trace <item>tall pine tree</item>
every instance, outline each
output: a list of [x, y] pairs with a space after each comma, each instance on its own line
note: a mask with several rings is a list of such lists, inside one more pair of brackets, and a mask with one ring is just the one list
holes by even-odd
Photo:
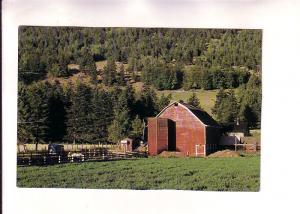
[[193, 94], [189, 97], [188, 102], [188, 104], [198, 108], [201, 108], [199, 99], [197, 97], [195, 92], [193, 92]]
[[85, 140], [90, 141], [92, 137], [90, 133], [91, 133], [93, 128], [91, 110], [91, 89], [87, 86], [82, 83], [78, 82], [76, 88], [73, 92], [71, 99], [71, 104], [69, 109], [68, 110], [68, 125], [67, 130], [69, 139], [72, 139], [73, 143]]
[[235, 91], [231, 90], [227, 92], [222, 89], [220, 89], [216, 97], [215, 105], [214, 106], [212, 110], [212, 112], [216, 117], [218, 121], [219, 122], [224, 125], [228, 125], [231, 123], [235, 122], [237, 115], [238, 107], [234, 92]]

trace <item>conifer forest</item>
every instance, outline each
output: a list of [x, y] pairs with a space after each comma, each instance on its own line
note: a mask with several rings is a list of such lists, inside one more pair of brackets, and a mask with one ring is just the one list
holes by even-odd
[[237, 120], [247, 122], [249, 128], [260, 129], [261, 117], [262, 83], [262, 30], [230, 29], [185, 29], [157, 28], [110, 28], [19, 26], [18, 63], [18, 142], [27, 143], [37, 142], [42, 143], [56, 142], [83, 143], [102, 143], [107, 142], [116, 143], [125, 137], [144, 139], [144, 129], [148, 118], [156, 115], [172, 101], [176, 99], [173, 92], [180, 93], [191, 92], [188, 97], [182, 97], [191, 105], [202, 108], [206, 101], [198, 98], [197, 93], [215, 92], [214, 102], [210, 109], [214, 119], [224, 126], [231, 124]]

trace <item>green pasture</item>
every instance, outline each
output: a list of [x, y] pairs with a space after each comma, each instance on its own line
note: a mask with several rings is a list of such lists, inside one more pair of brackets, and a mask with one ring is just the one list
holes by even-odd
[[38, 166], [24, 167], [17, 167], [17, 187], [36, 187], [59, 188], [77, 188], [120, 189], [134, 189], [138, 190], [159, 189], [196, 190], [217, 191], [259, 191], [260, 183], [260, 156], [254, 155], [252, 156], [230, 158], [149, 158], [130, 160], [104, 161], [100, 162], [72, 163], [57, 165], [37, 167]]

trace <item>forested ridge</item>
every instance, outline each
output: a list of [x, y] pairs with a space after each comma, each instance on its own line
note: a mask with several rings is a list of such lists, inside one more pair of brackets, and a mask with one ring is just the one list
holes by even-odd
[[[67, 65], [72, 64], [80, 65], [80, 70], [85, 70], [95, 77], [97, 73], [94, 63], [100, 60], [109, 60], [121, 62], [128, 65], [128, 70], [133, 76], [137, 71], [141, 71], [141, 77], [143, 82], [154, 85], [157, 89], [175, 89], [183, 86], [187, 89], [194, 88], [201, 88], [210, 89], [223, 87], [228, 88], [233, 88], [248, 81], [250, 71], [261, 72], [261, 30], [188, 29], [168, 29], [146, 28], [86, 28], [64, 27], [19, 27], [19, 70], [20, 80], [29, 81], [46, 78], [47, 74], [55, 76], [67, 76], [71, 75]], [[183, 68], [187, 65], [195, 65], [188, 71]], [[113, 75], [112, 71], [107, 72], [104, 76]], [[193, 81], [191, 76], [196, 76]]]
[[[36, 27], [20, 26], [19, 31], [18, 74], [19, 80], [18, 113], [18, 141], [59, 141], [78, 142], [82, 141], [97, 142], [117, 142], [124, 136], [141, 137], [144, 124], [143, 120], [158, 113], [173, 98], [164, 96], [157, 97], [155, 90], [163, 90], [220, 89], [216, 103], [213, 109], [214, 116], [220, 123], [225, 125], [234, 121], [239, 118], [248, 122], [252, 128], [260, 125], [261, 87], [261, 46], [262, 34], [261, 30], [194, 29], [140, 28], [92, 28], [70, 27]], [[79, 80], [64, 86], [58, 81], [49, 83], [48, 78], [68, 78], [81, 71], [91, 78], [89, 84]], [[132, 82], [142, 82], [144, 86], [141, 91], [136, 91], [132, 86]], [[202, 106], [194, 95], [189, 100], [190, 104]], [[104, 68], [98, 68], [95, 63], [100, 61], [105, 63]], [[75, 69], [70, 67], [71, 64], [80, 66]], [[237, 88], [237, 94], [232, 90], [222, 90]]]

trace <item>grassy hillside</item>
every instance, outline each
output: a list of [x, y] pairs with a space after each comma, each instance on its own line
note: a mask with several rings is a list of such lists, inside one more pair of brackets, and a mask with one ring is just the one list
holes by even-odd
[[193, 92], [195, 92], [197, 97], [198, 98], [200, 102], [200, 106], [206, 111], [210, 114], [211, 114], [211, 109], [214, 105], [216, 99], [216, 95], [218, 91], [219, 90], [195, 90], [191, 91], [177, 90], [165, 90], [163, 91], [157, 91], [157, 93], [160, 97], [163, 94], [167, 96], [167, 95], [171, 94], [172, 95], [172, 99], [173, 101], [177, 101], [181, 100], [186, 101], [188, 100], [191, 95], [192, 97]]
[[193, 190], [224, 191], [258, 191], [260, 184], [260, 156], [246, 156], [248, 157], [224, 158], [152, 158], [133, 160], [125, 160], [102, 162], [95, 162], [76, 164], [68, 164], [56, 165], [45, 167], [17, 167], [17, 187], [28, 187], [83, 188], [120, 189], [170, 189]]
[[[187, 91], [180, 89], [178, 90], [164, 90], [160, 91], [156, 90], [158, 96], [161, 96], [163, 94], [166, 96], [170, 94], [172, 95], [172, 101], [177, 101], [182, 100], [186, 102], [190, 96], [195, 92], [200, 102], [201, 107], [210, 114], [211, 114], [211, 110], [214, 105], [216, 99], [216, 95], [218, 91], [218, 89], [212, 90], [207, 90], [199, 89]], [[74, 74], [68, 78], [62, 78], [64, 77], [58, 78], [49, 77], [48, 76], [47, 81], [51, 82], [58, 81], [63, 85], [70, 83], [74, 84], [78, 81], [84, 82], [86, 84], [91, 85], [91, 78], [89, 75], [82, 73], [84, 72], [80, 72], [75, 74]], [[137, 92], [141, 91], [143, 87], [143, 83], [141, 82], [134, 82], [136, 83], [132, 83], [132, 85], [136, 92]], [[97, 69], [102, 71], [107, 62], [105, 59], [104, 61], [100, 61], [96, 62]], [[189, 70], [194, 66], [192, 65], [188, 65], [190, 66], [185, 66], [185, 70]], [[120, 69], [121, 62], [116, 62], [117, 68], [117, 70]], [[128, 64], [124, 64], [125, 70], [128, 68]], [[99, 74], [97, 79], [101, 80], [101, 76]], [[105, 87], [102, 83], [98, 84], [105, 88]], [[71, 65], [74, 67], [79, 68], [77, 65]]]

